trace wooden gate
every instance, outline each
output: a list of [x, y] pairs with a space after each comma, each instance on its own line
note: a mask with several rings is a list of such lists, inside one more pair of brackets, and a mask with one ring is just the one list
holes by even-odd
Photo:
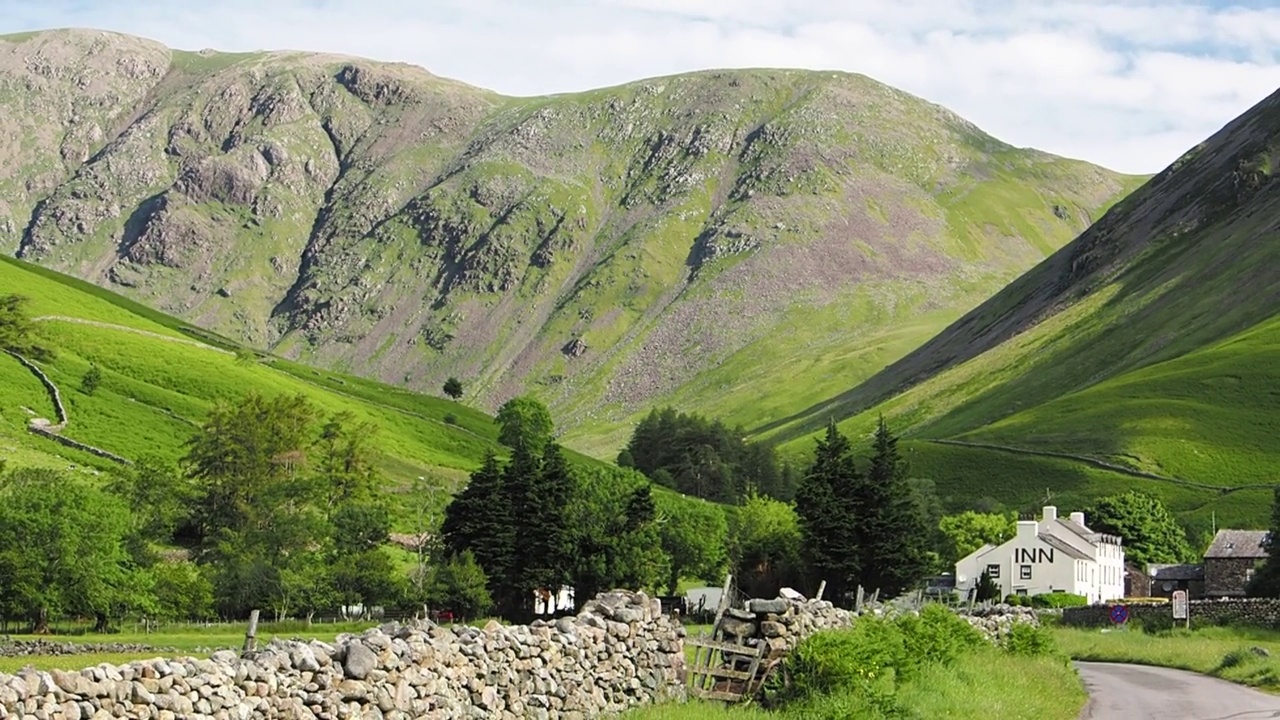
[[706, 637], [686, 637], [685, 644], [695, 647], [688, 674], [688, 690], [692, 696], [703, 699], [730, 702], [739, 702], [754, 697], [767, 675], [767, 668], [762, 668], [768, 646], [763, 640], [753, 647]]

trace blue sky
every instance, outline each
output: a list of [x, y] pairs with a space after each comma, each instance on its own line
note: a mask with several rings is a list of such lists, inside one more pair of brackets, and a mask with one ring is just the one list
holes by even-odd
[[857, 71], [948, 107], [1005, 141], [1090, 160], [1124, 172], [1155, 172], [1280, 86], [1280, 8], [1262, 2], [1045, 0], [597, 0], [53, 0], [0, 0], [0, 33], [58, 27], [94, 27], [142, 35], [182, 49], [291, 49], [335, 52], [416, 64], [436, 73], [508, 94], [530, 95], [588, 89], [656, 75], [716, 67], [792, 67]]

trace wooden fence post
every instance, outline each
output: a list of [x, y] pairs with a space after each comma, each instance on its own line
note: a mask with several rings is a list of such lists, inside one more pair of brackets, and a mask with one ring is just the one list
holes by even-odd
[[822, 598], [827, 584], [826, 580], [822, 580], [818, 588], [816, 595], [814, 599], [820, 601]]
[[722, 617], [725, 611], [729, 607], [730, 601], [729, 593], [733, 577], [731, 573], [727, 573], [722, 589], [722, 594], [718, 603], [715, 619], [712, 630], [712, 637], [717, 640], [721, 638], [720, 627]]
[[255, 609], [250, 612], [249, 624], [246, 632], [243, 653], [253, 652], [256, 648], [256, 636], [259, 617], [259, 610]]

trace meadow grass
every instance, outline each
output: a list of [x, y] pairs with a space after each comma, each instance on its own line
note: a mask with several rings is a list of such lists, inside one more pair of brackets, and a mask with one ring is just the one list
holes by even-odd
[[[1196, 629], [1194, 625], [1190, 631], [1178, 628], [1152, 633], [1131, 629], [1105, 632], [1095, 629], [1056, 627], [1054, 634], [1059, 647], [1073, 659], [1085, 661], [1120, 662], [1176, 668], [1210, 675], [1280, 694], [1280, 631], [1252, 628], [1215, 626]], [[1255, 648], [1266, 651], [1269, 655], [1256, 652]]]
[[[242, 623], [178, 624], [163, 627], [151, 632], [143, 632], [136, 624], [128, 623], [117, 632], [104, 633], [78, 632], [39, 636], [16, 634], [8, 636], [14, 640], [41, 640], [79, 644], [117, 644], [146, 645], [156, 648], [150, 651], [118, 653], [111, 652], [64, 655], [37, 655], [0, 658], [0, 672], [12, 673], [29, 666], [42, 670], [54, 669], [76, 670], [104, 663], [117, 665], [139, 660], [159, 657], [206, 656], [208, 652], [223, 649], [240, 650], [243, 645], [246, 626]], [[260, 648], [275, 638], [333, 641], [339, 633], [357, 633], [377, 624], [372, 622], [319, 622], [309, 625], [302, 621], [261, 622], [257, 635]]]
[[[1043, 718], [1047, 720], [1075, 720], [1087, 698], [1083, 686], [1073, 669], [1060, 657], [1024, 657], [984, 648], [950, 667], [928, 667], [916, 678], [899, 686], [896, 696], [906, 717], [923, 719], [945, 718], [982, 720], [989, 717]], [[747, 706], [726, 706], [721, 703], [695, 701], [679, 704], [667, 704], [635, 710], [624, 716], [627, 720], [850, 720], [884, 718], [881, 714], [850, 691], [774, 711]]]
[[[282, 360], [255, 361], [253, 354], [239, 357], [230, 350], [234, 344], [90, 284], [6, 257], [0, 264], [0, 287], [11, 288], [31, 299], [30, 314], [47, 318], [34, 323], [35, 341], [56, 351], [55, 359], [39, 364], [60, 390], [70, 418], [63, 435], [134, 460], [150, 454], [175, 463], [185, 451], [184, 445], [217, 401], [232, 401], [251, 390], [265, 395], [302, 394], [325, 416], [344, 411], [376, 427], [372, 440], [381, 471], [400, 506], [409, 502], [404, 493], [419, 476], [443, 491], [430, 497], [438, 512], [469, 471], [479, 465], [488, 451], [505, 457], [493, 419], [479, 411], [445, 399], [424, 396]], [[55, 418], [52, 402], [35, 376], [10, 356], [0, 356], [0, 455], [9, 467], [38, 466], [65, 469], [74, 466], [91, 473], [112, 469], [112, 463], [26, 432], [31, 417]], [[91, 395], [80, 391], [80, 382], [93, 364], [102, 371], [102, 382]], [[392, 519], [397, 529], [407, 529], [407, 514], [402, 507]]]

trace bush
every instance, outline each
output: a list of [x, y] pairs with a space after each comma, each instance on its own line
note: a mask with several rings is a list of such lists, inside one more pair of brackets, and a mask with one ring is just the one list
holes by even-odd
[[910, 675], [918, 668], [927, 664], [951, 665], [965, 654], [983, 646], [985, 641], [981, 633], [960, 616], [940, 605], [932, 604], [925, 606], [918, 616], [904, 616], [897, 621], [904, 634], [905, 655], [913, 661], [899, 670], [904, 675]]
[[1054, 654], [1056, 650], [1053, 636], [1050, 630], [1023, 622], [1014, 622], [1010, 627], [1008, 632], [1003, 641], [1003, 648], [1011, 654], [1027, 656], [1045, 656]]
[[1061, 608], [1085, 606], [1089, 604], [1088, 600], [1085, 596], [1067, 593], [1043, 593], [1030, 598], [1030, 605], [1033, 607], [1044, 608]]
[[92, 364], [81, 380], [80, 391], [87, 395], [92, 395], [100, 385], [102, 378], [102, 373], [96, 364]]
[[1004, 599], [1004, 603], [1015, 607], [1024, 605], [1026, 600], [1024, 596], [1013, 594], [1009, 594]]
[[459, 422], [457, 416], [451, 412], [447, 413], [443, 416], [443, 421], [445, 424], [457, 426]]
[[917, 615], [904, 615], [893, 621], [872, 617], [860, 617], [851, 629], [819, 632], [802, 640], [786, 661], [789, 685], [772, 693], [774, 701], [803, 702], [804, 717], [824, 718], [850, 717], [852, 707], [871, 709], [881, 716], [891, 716], [896, 706], [895, 693], [897, 682], [917, 677], [925, 667], [953, 665], [965, 655], [987, 645], [981, 633], [962, 618], [941, 605], [929, 604]]
[[883, 682], [908, 663], [904, 632], [895, 624], [878, 618], [861, 617], [851, 629], [820, 632], [807, 637], [798, 644], [786, 661], [790, 682], [778, 700], [805, 700], [851, 688], [869, 690]]

